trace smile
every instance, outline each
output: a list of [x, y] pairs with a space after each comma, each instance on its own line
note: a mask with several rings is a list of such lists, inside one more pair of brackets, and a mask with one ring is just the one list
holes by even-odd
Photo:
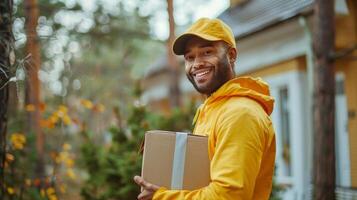
[[212, 69], [207, 69], [205, 70], [201, 70], [197, 72], [194, 72], [193, 75], [194, 77], [199, 78], [204, 76], [210, 72], [211, 70]]

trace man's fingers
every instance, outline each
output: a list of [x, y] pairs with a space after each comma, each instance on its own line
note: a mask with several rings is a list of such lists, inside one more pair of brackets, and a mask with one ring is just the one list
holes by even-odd
[[137, 198], [139, 200], [144, 200], [146, 196], [147, 197], [148, 196], [146, 192], [146, 190], [145, 190], [139, 194]]
[[145, 190], [143, 192], [139, 194], [137, 198], [139, 199], [137, 200], [151, 200], [152, 198], [153, 193], [151, 191]]
[[135, 183], [141, 186], [142, 186], [142, 184], [144, 180], [139, 176], [134, 176], [134, 179]]
[[159, 188], [159, 186], [157, 186], [148, 182], [145, 181], [142, 177], [138, 176], [134, 176], [134, 180], [136, 183], [137, 184], [142, 187], [142, 191], [138, 196], [137, 198], [140, 200], [151, 200], [153, 196], [153, 195]]
[[135, 176], [134, 179], [135, 182], [139, 185], [145, 188], [148, 188], [149, 189], [151, 185], [152, 184], [147, 183], [143, 178], [139, 176]]
[[158, 190], [159, 188], [160, 190], [160, 187], [156, 185], [152, 184], [151, 185], [151, 189], [154, 191]]

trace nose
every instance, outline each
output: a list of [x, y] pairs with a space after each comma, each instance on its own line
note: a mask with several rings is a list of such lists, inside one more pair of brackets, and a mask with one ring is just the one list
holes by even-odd
[[196, 69], [198, 69], [202, 67], [203, 67], [204, 63], [204, 61], [198, 57], [196, 58], [195, 59], [193, 64], [193, 68]]

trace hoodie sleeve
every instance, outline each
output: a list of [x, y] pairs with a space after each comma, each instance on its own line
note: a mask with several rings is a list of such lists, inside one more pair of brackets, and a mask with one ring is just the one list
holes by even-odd
[[215, 131], [214, 138], [209, 139], [214, 141], [214, 153], [211, 162], [210, 170], [211, 176], [211, 183], [206, 187], [194, 191], [178, 190], [168, 190], [164, 188], [159, 189], [154, 195], [154, 200], [172, 200], [176, 199], [185, 200], [218, 200], [229, 200], [233, 199], [238, 200], [247, 200], [252, 198], [256, 179], [258, 175], [264, 149], [264, 131], [257, 117], [250, 110], [245, 110], [238, 112], [228, 111], [220, 115]]

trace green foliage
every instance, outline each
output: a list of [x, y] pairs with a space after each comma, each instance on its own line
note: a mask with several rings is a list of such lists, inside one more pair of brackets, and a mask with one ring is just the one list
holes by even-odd
[[281, 196], [280, 196], [283, 191], [283, 189], [279, 186], [277, 185], [275, 181], [273, 182], [273, 186], [271, 194], [269, 199], [272, 200], [282, 200]]
[[[37, 177], [35, 172], [36, 170], [36, 163], [37, 159], [34, 146], [35, 144], [35, 134], [29, 133], [26, 137], [26, 141], [23, 148], [15, 147], [14, 144], [16, 142], [10, 142], [7, 147], [5, 167], [0, 169], [4, 171], [5, 182], [1, 184], [5, 192], [2, 197], [3, 200], [13, 200], [17, 199], [28, 200], [47, 200], [50, 195], [48, 195], [44, 192], [49, 188], [53, 188], [55, 183], [51, 180], [51, 176], [41, 177]], [[19, 132], [14, 134], [20, 134]], [[51, 193], [54, 195], [56, 193]]]
[[[137, 187], [130, 183], [131, 179], [130, 175], [137, 174], [140, 170], [141, 157], [136, 152], [134, 138], [130, 139], [126, 134], [124, 129], [119, 127], [110, 127], [109, 132], [112, 139], [110, 147], [106, 148], [103, 144], [97, 144], [91, 136], [86, 131], [82, 132], [86, 142], [81, 146], [82, 160], [82, 164], [90, 177], [85, 182], [82, 188], [81, 194], [84, 199], [92, 200], [117, 199], [135, 199], [136, 194], [139, 192]], [[133, 109], [133, 114], [140, 116], [132, 119], [133, 127], [131, 127], [139, 133], [140, 131], [136, 123], [140, 123], [146, 112], [138, 112], [142, 110]]]
[[[71, 184], [72, 180], [68, 179], [62, 172], [70, 168], [65, 166], [67, 161], [72, 159], [72, 152], [62, 149], [61, 147], [64, 142], [62, 129], [65, 129], [60, 122], [56, 123], [52, 128], [44, 128], [43, 131], [46, 135], [46, 144], [44, 147], [44, 164], [46, 168], [44, 172], [39, 175], [37, 168], [38, 155], [36, 151], [36, 135], [31, 132], [24, 132], [25, 128], [24, 123], [27, 112], [23, 111], [18, 111], [18, 113], [12, 113], [14, 117], [9, 119], [8, 128], [8, 133], [4, 167], [0, 167], [0, 170], [3, 170], [4, 174], [5, 180], [1, 185], [5, 192], [3, 194], [0, 199], [9, 200], [40, 200], [57, 199], [65, 193], [61, 191], [59, 185]], [[50, 111], [43, 111], [43, 117], [49, 115]], [[66, 157], [60, 156], [60, 154], [67, 155]], [[46, 117], [41, 119], [45, 121]]]
[[[272, 191], [270, 195], [270, 200], [282, 200], [281, 196], [285, 189], [284, 188], [284, 187], [276, 183], [276, 179], [274, 176], [273, 181]], [[276, 171], [276, 166], [275, 168], [275, 173]]]
[[[85, 200], [124, 199], [135, 199], [139, 193], [139, 187], [133, 181], [133, 176], [140, 175], [142, 155], [139, 152], [140, 144], [143, 139], [145, 131], [152, 129], [172, 130], [181, 131], [190, 130], [194, 109], [192, 104], [182, 111], [176, 110], [169, 116], [160, 115], [153, 113], [149, 113], [144, 106], [140, 105], [135, 106], [131, 106], [126, 125], [122, 127], [118, 127], [114, 126], [108, 129], [111, 136], [111, 142], [109, 148], [101, 144], [96, 144], [94, 138], [89, 137], [89, 134], [85, 132], [83, 134], [86, 141], [81, 148], [82, 156], [82, 167], [88, 172], [88, 178], [83, 185], [81, 194]], [[136, 91], [136, 95], [140, 95], [141, 91]]]

